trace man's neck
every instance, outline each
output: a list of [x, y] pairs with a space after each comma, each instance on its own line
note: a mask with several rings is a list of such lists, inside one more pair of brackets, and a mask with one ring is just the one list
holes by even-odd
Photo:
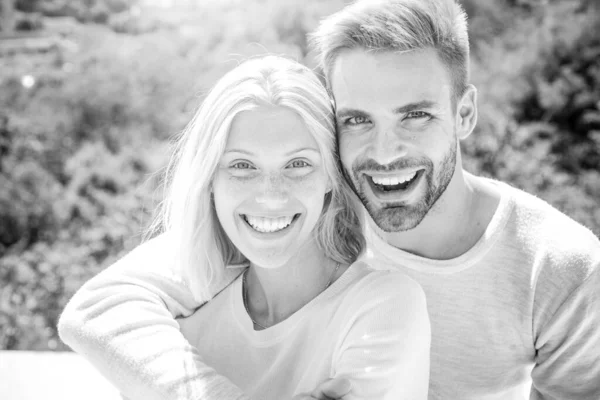
[[484, 233], [496, 210], [500, 199], [500, 193], [488, 185], [484, 185], [480, 179], [457, 167], [452, 180], [445, 191], [418, 226], [408, 231], [388, 233], [377, 228], [371, 219], [371, 225], [382, 239], [394, 247], [425, 258], [443, 260], [455, 258], [465, 253], [474, 246]]

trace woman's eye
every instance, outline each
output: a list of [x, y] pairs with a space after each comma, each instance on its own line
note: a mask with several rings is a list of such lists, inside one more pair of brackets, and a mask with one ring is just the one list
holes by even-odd
[[296, 160], [291, 162], [290, 165], [293, 168], [301, 168], [308, 167], [311, 165], [306, 162], [307, 161], [301, 160]]
[[427, 113], [422, 111], [412, 111], [407, 114], [406, 118], [412, 119], [429, 118], [430, 116], [431, 115]]
[[253, 166], [249, 163], [244, 161], [239, 161], [241, 162], [236, 162], [235, 164], [231, 165], [231, 168], [236, 169], [251, 169], [252, 167]]
[[366, 117], [362, 116], [355, 116], [357, 117], [352, 117], [347, 119], [346, 122], [347, 125], [358, 125], [363, 124], [368, 122], [368, 120]]

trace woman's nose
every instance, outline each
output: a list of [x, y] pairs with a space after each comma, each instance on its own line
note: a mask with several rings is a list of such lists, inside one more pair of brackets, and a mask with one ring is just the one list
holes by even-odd
[[256, 202], [269, 207], [277, 207], [286, 204], [289, 199], [288, 192], [283, 177], [279, 176], [268, 176], [256, 196]]

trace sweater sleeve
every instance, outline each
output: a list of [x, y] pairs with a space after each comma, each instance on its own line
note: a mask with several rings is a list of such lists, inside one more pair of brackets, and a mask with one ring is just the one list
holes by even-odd
[[129, 400], [175, 400], [246, 399], [242, 392], [229, 381], [204, 364], [200, 356], [181, 334], [174, 316], [191, 314], [199, 305], [182, 279], [171, 272], [168, 240], [163, 235], [141, 245], [82, 286], [71, 299], [62, 314], [58, 324], [59, 335], [64, 342], [87, 359]]
[[562, 302], [556, 311], [544, 320], [535, 336], [535, 365], [532, 371], [532, 383], [531, 400], [562, 399], [578, 399], [585, 400], [600, 399], [600, 267], [596, 267], [594, 272]]
[[375, 399], [395, 399], [426, 400], [428, 391], [431, 332], [424, 291], [417, 283], [406, 276], [397, 272], [384, 271], [372, 273], [374, 279], [370, 279], [352, 294], [354, 306], [350, 308], [352, 315], [347, 326], [342, 332], [342, 339], [338, 350], [334, 356], [334, 366], [333, 377], [346, 377], [352, 382], [352, 391], [344, 400]]

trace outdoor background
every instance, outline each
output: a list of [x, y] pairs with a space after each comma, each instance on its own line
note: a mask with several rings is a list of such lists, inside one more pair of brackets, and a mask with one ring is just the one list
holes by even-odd
[[[306, 35], [322, 17], [341, 9], [345, 0], [147, 0], [2, 0], [0, 52], [0, 350], [67, 350], [58, 338], [55, 327], [61, 310], [81, 284], [137, 245], [160, 196], [160, 172], [169, 155], [169, 139], [183, 128], [208, 89], [219, 77], [247, 56], [268, 52], [283, 53], [314, 67], [314, 58], [307, 50]], [[597, 0], [526, 1], [463, 0], [470, 20], [472, 81], [479, 89], [479, 123], [473, 135], [463, 143], [468, 171], [503, 180], [540, 197], [600, 235], [600, 11]]]

